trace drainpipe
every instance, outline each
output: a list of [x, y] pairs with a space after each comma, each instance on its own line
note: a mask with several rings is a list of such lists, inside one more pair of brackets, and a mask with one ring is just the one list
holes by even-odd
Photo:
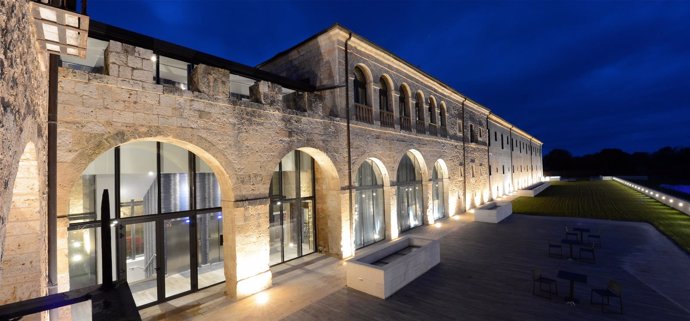
[[510, 167], [511, 173], [511, 187], [512, 191], [515, 191], [514, 178], [514, 169], [513, 160], [514, 144], [513, 140], [512, 133], [514, 126], [510, 126], [512, 127], [509, 130], [509, 136], [510, 146], [509, 144], [510, 150], [510, 159], [511, 169]]
[[[48, 140], [47, 144], [47, 181], [48, 185], [47, 206], [48, 222], [47, 220], [48, 248], [48, 295], [57, 293], [58, 280], [57, 279], [57, 197], [56, 184], [57, 146], [58, 82], [58, 67], [60, 63], [60, 59], [58, 55], [54, 54], [50, 54], [49, 59], [48, 100], [48, 131], [47, 136]], [[51, 319], [57, 319], [57, 310], [50, 310]]]
[[463, 102], [461, 104], [461, 114], [462, 118], [461, 125], [463, 141], [463, 173], [464, 175], [463, 180], [464, 186], [463, 191], [464, 193], [463, 197], [464, 208], [466, 212], [468, 210], [467, 197], [466, 199], [467, 193], [467, 178], [468, 180], [466, 161], [466, 144], [467, 142], [465, 138], [466, 137], [465, 132], [465, 103], [468, 98], [464, 98]]
[[[491, 137], [489, 127], [489, 118], [492, 113], [493, 112], [489, 112], [486, 117], [487, 137], [488, 135], [487, 146], [487, 155], [488, 167], [489, 171], [488, 180], [490, 195], [491, 196], [493, 192], [492, 189], [491, 179], [492, 173], [491, 163], [491, 159], [490, 155], [491, 155], [490, 149], [491, 141]], [[493, 201], [493, 196], [492, 199]]]
[[[353, 184], [352, 179], [352, 166], [351, 143], [351, 117], [350, 115], [351, 111], [349, 89], [349, 42], [352, 37], [352, 32], [349, 32], [348, 38], [345, 42], [345, 77], [346, 99], [346, 122], [347, 124], [346, 129], [347, 141], [348, 177], [349, 209], [350, 227], [350, 231], [352, 230], [353, 212], [353, 199], [352, 188]], [[351, 237], [349, 242], [352, 243]]]

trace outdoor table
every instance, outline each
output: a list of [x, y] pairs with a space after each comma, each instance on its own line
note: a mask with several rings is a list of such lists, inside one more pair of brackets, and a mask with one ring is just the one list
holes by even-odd
[[591, 229], [587, 228], [576, 227], [572, 229], [573, 231], [578, 232], [578, 238], [581, 243], [583, 240], [583, 233], [589, 233]]
[[569, 259], [573, 259], [573, 245], [577, 245], [582, 244], [579, 240], [563, 239], [562, 238], [561, 243], [564, 244], [569, 245]]
[[557, 276], [557, 277], [562, 279], [569, 280], [570, 282], [569, 295], [564, 299], [570, 304], [574, 304], [580, 301], [574, 297], [574, 282], [587, 283], [587, 275], [571, 272], [567, 271], [559, 270]]

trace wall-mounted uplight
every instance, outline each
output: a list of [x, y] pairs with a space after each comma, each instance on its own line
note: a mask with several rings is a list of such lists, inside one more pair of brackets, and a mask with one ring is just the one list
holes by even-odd
[[265, 292], [261, 292], [255, 295], [256, 299], [256, 303], [260, 305], [264, 305], [268, 302], [269, 298], [268, 294]]

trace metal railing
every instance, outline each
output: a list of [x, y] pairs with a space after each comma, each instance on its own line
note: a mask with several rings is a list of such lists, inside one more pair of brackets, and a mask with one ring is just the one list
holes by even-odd
[[441, 126], [440, 129], [440, 136], [443, 137], [448, 137], [448, 131], [446, 126]]
[[426, 133], [426, 128], [424, 120], [422, 120], [418, 119], [416, 122], [416, 132], [419, 133]]
[[355, 119], [358, 121], [373, 124], [373, 108], [369, 106], [357, 103], [355, 103]]
[[400, 119], [400, 126], [401, 130], [411, 131], [411, 121], [410, 117], [405, 116], [401, 116]]
[[438, 134], [438, 129], [437, 125], [433, 123], [429, 123], [428, 126], [428, 132], [430, 135], [437, 136]]
[[380, 116], [381, 126], [384, 127], [394, 128], [394, 113], [389, 111], [382, 111], [384, 110], [380, 111]]

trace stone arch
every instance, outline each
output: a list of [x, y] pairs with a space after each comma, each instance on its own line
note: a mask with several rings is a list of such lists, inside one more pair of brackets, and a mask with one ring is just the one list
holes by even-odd
[[[162, 133], [157, 133], [155, 128], [151, 128], [147, 131], [119, 131], [98, 139], [93, 139], [91, 144], [84, 147], [70, 159], [58, 164], [58, 180], [60, 184], [58, 188], [58, 214], [59, 218], [58, 229], [66, 229], [69, 223], [66, 216], [69, 211], [71, 193], [86, 168], [101, 155], [114, 148], [128, 143], [146, 141], [153, 141], [171, 144], [192, 152], [207, 164], [215, 174], [220, 189], [221, 199], [221, 207], [225, 218], [233, 218], [240, 209], [236, 204], [233, 188], [230, 163], [223, 152], [206, 139], [190, 132], [178, 131], [176, 136]], [[238, 285], [242, 279], [248, 278], [243, 271], [237, 256], [236, 225], [234, 219], [223, 219], [224, 243], [223, 249], [224, 257], [224, 270], [227, 292], [231, 296], [243, 295], [238, 290]], [[58, 245], [58, 279], [69, 279], [69, 261], [67, 247]], [[60, 283], [60, 291], [69, 289], [69, 284]], [[264, 270], [268, 271], [267, 263]]]
[[7, 219], [3, 224], [4, 233], [0, 234], [4, 238], [0, 240], [0, 279], [0, 305], [41, 296], [47, 294], [47, 254], [46, 250], [47, 238], [45, 219], [41, 214], [40, 180], [36, 147], [33, 142], [28, 142], [21, 154], [12, 191], [12, 199]]

